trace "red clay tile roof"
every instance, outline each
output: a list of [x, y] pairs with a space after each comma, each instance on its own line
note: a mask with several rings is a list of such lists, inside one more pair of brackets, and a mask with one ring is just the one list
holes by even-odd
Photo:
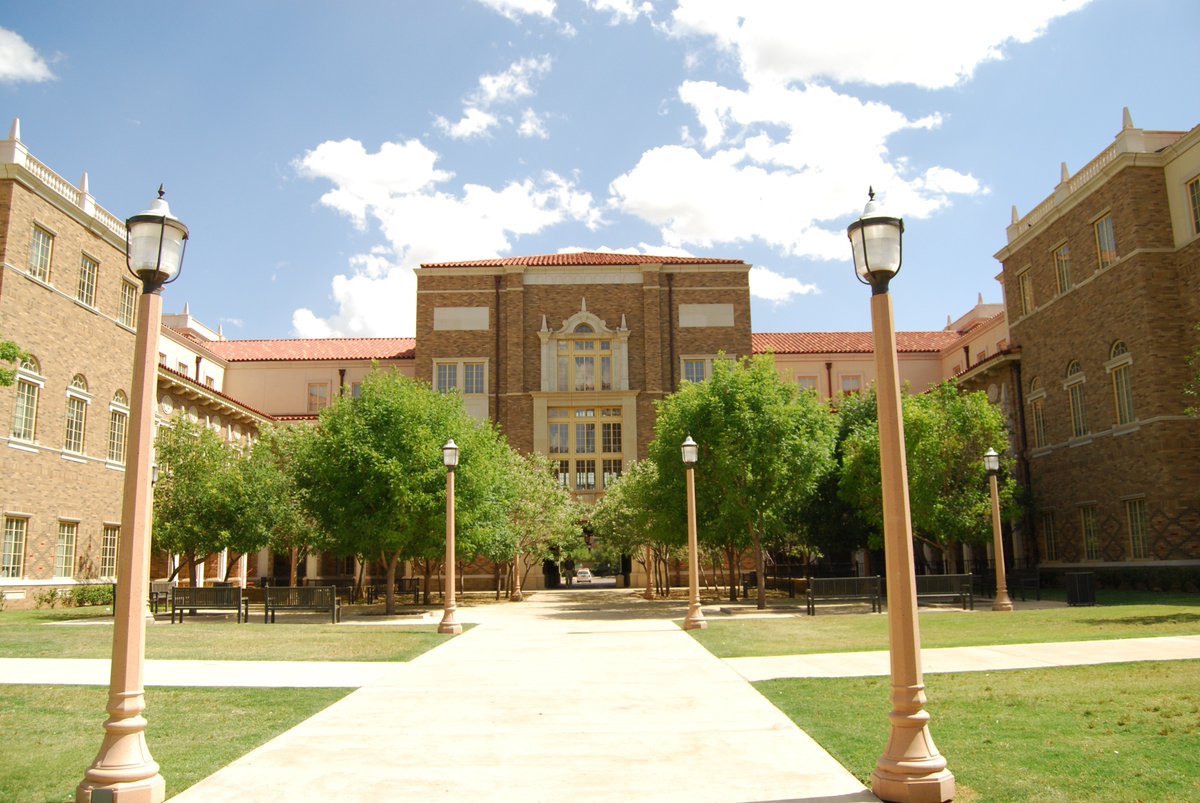
[[[873, 338], [871, 332], [800, 332], [796, 333], [752, 333], [752, 349], [754, 353], [799, 354], [849, 353], [873, 353]], [[897, 352], [909, 353], [926, 352], [939, 352], [957, 339], [959, 335], [955, 332], [936, 331], [932, 332], [896, 332]]]
[[177, 383], [197, 388], [208, 394], [224, 400], [229, 403], [261, 417], [266, 420], [280, 420], [273, 416], [248, 405], [224, 393], [206, 385], [202, 385], [184, 374], [159, 363], [158, 370], [160, 375], [165, 374]]
[[214, 353], [231, 362], [256, 361], [386, 360], [415, 358], [415, 338], [330, 338], [324, 339], [230, 340], [209, 342], [206, 346]]
[[571, 252], [555, 254], [434, 263], [422, 263], [421, 268], [472, 268], [477, 267], [488, 268], [512, 266], [548, 266], [552, 267], [663, 264], [673, 265], [696, 264], [720, 264], [745, 265], [743, 260], [632, 254], [589, 252]]

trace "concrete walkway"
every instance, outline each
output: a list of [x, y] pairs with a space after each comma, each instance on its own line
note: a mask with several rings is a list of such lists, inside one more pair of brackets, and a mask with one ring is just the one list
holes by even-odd
[[290, 800], [554, 801], [571, 800], [671, 801], [821, 801], [848, 803], [877, 800], [853, 776], [731, 669], [664, 617], [664, 607], [617, 602], [601, 592], [539, 592], [523, 605], [492, 605], [460, 610], [460, 620], [480, 625], [407, 664], [391, 664], [381, 677], [177, 796], [179, 803], [284, 795]]

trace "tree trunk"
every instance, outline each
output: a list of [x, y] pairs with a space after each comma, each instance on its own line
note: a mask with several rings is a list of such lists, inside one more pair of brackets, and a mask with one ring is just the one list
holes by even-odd
[[519, 551], [514, 555], [511, 591], [509, 599], [513, 602], [520, 602], [524, 600], [521, 588], [521, 583], [522, 579], [521, 572], [521, 560]]
[[646, 600], [653, 600], [655, 596], [652, 584], [652, 580], [653, 562], [651, 549], [648, 545], [645, 549], [646, 588], [643, 595]]
[[389, 555], [387, 566], [387, 581], [385, 596], [385, 611], [386, 615], [395, 615], [395, 583], [397, 568], [399, 560], [399, 552]]
[[735, 550], [731, 544], [726, 547], [729, 570], [729, 577], [730, 601], [735, 603], [738, 599], [737, 592], [737, 573], [735, 565]]
[[295, 588], [298, 584], [298, 572], [299, 550], [299, 546], [293, 546], [290, 551], [289, 585]]
[[765, 564], [763, 550], [761, 542], [761, 537], [758, 531], [751, 529], [753, 548], [755, 553], [757, 608], [761, 610], [766, 608], [765, 591]]
[[423, 573], [424, 583], [423, 604], [427, 606], [431, 605], [431, 591], [432, 569], [431, 561], [428, 559], [423, 560]]

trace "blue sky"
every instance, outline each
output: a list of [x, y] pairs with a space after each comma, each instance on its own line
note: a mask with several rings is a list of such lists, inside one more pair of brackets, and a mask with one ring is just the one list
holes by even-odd
[[1014, 205], [1024, 214], [1052, 191], [1064, 160], [1073, 173], [1113, 141], [1127, 105], [1137, 127], [1184, 131], [1199, 123], [1200, 5], [1193, 0], [1046, 0], [828, 3], [739, 0], [484, 0], [309, 2], [221, 0], [128, 6], [46, 0], [5, 4], [0, 27], [0, 125], [20, 117], [23, 140], [33, 154], [75, 184], [86, 170], [96, 201], [122, 218], [144, 209], [164, 182], [173, 210], [192, 230], [184, 273], [165, 298], [168, 312], [183, 307], [232, 338], [412, 335], [416, 264], [585, 249], [739, 258], [751, 263], [754, 331], [861, 330], [869, 328], [868, 291], [853, 278], [845, 232], [873, 183], [888, 211], [906, 218], [905, 265], [892, 287], [899, 328], [936, 330], [974, 305], [978, 293], [999, 302], [997, 252]]

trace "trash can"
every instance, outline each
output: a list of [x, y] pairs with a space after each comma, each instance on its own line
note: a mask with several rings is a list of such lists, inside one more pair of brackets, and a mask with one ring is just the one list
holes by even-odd
[[1065, 574], [1067, 589], [1067, 601], [1069, 606], [1095, 606], [1095, 574], [1091, 572], [1070, 572]]

